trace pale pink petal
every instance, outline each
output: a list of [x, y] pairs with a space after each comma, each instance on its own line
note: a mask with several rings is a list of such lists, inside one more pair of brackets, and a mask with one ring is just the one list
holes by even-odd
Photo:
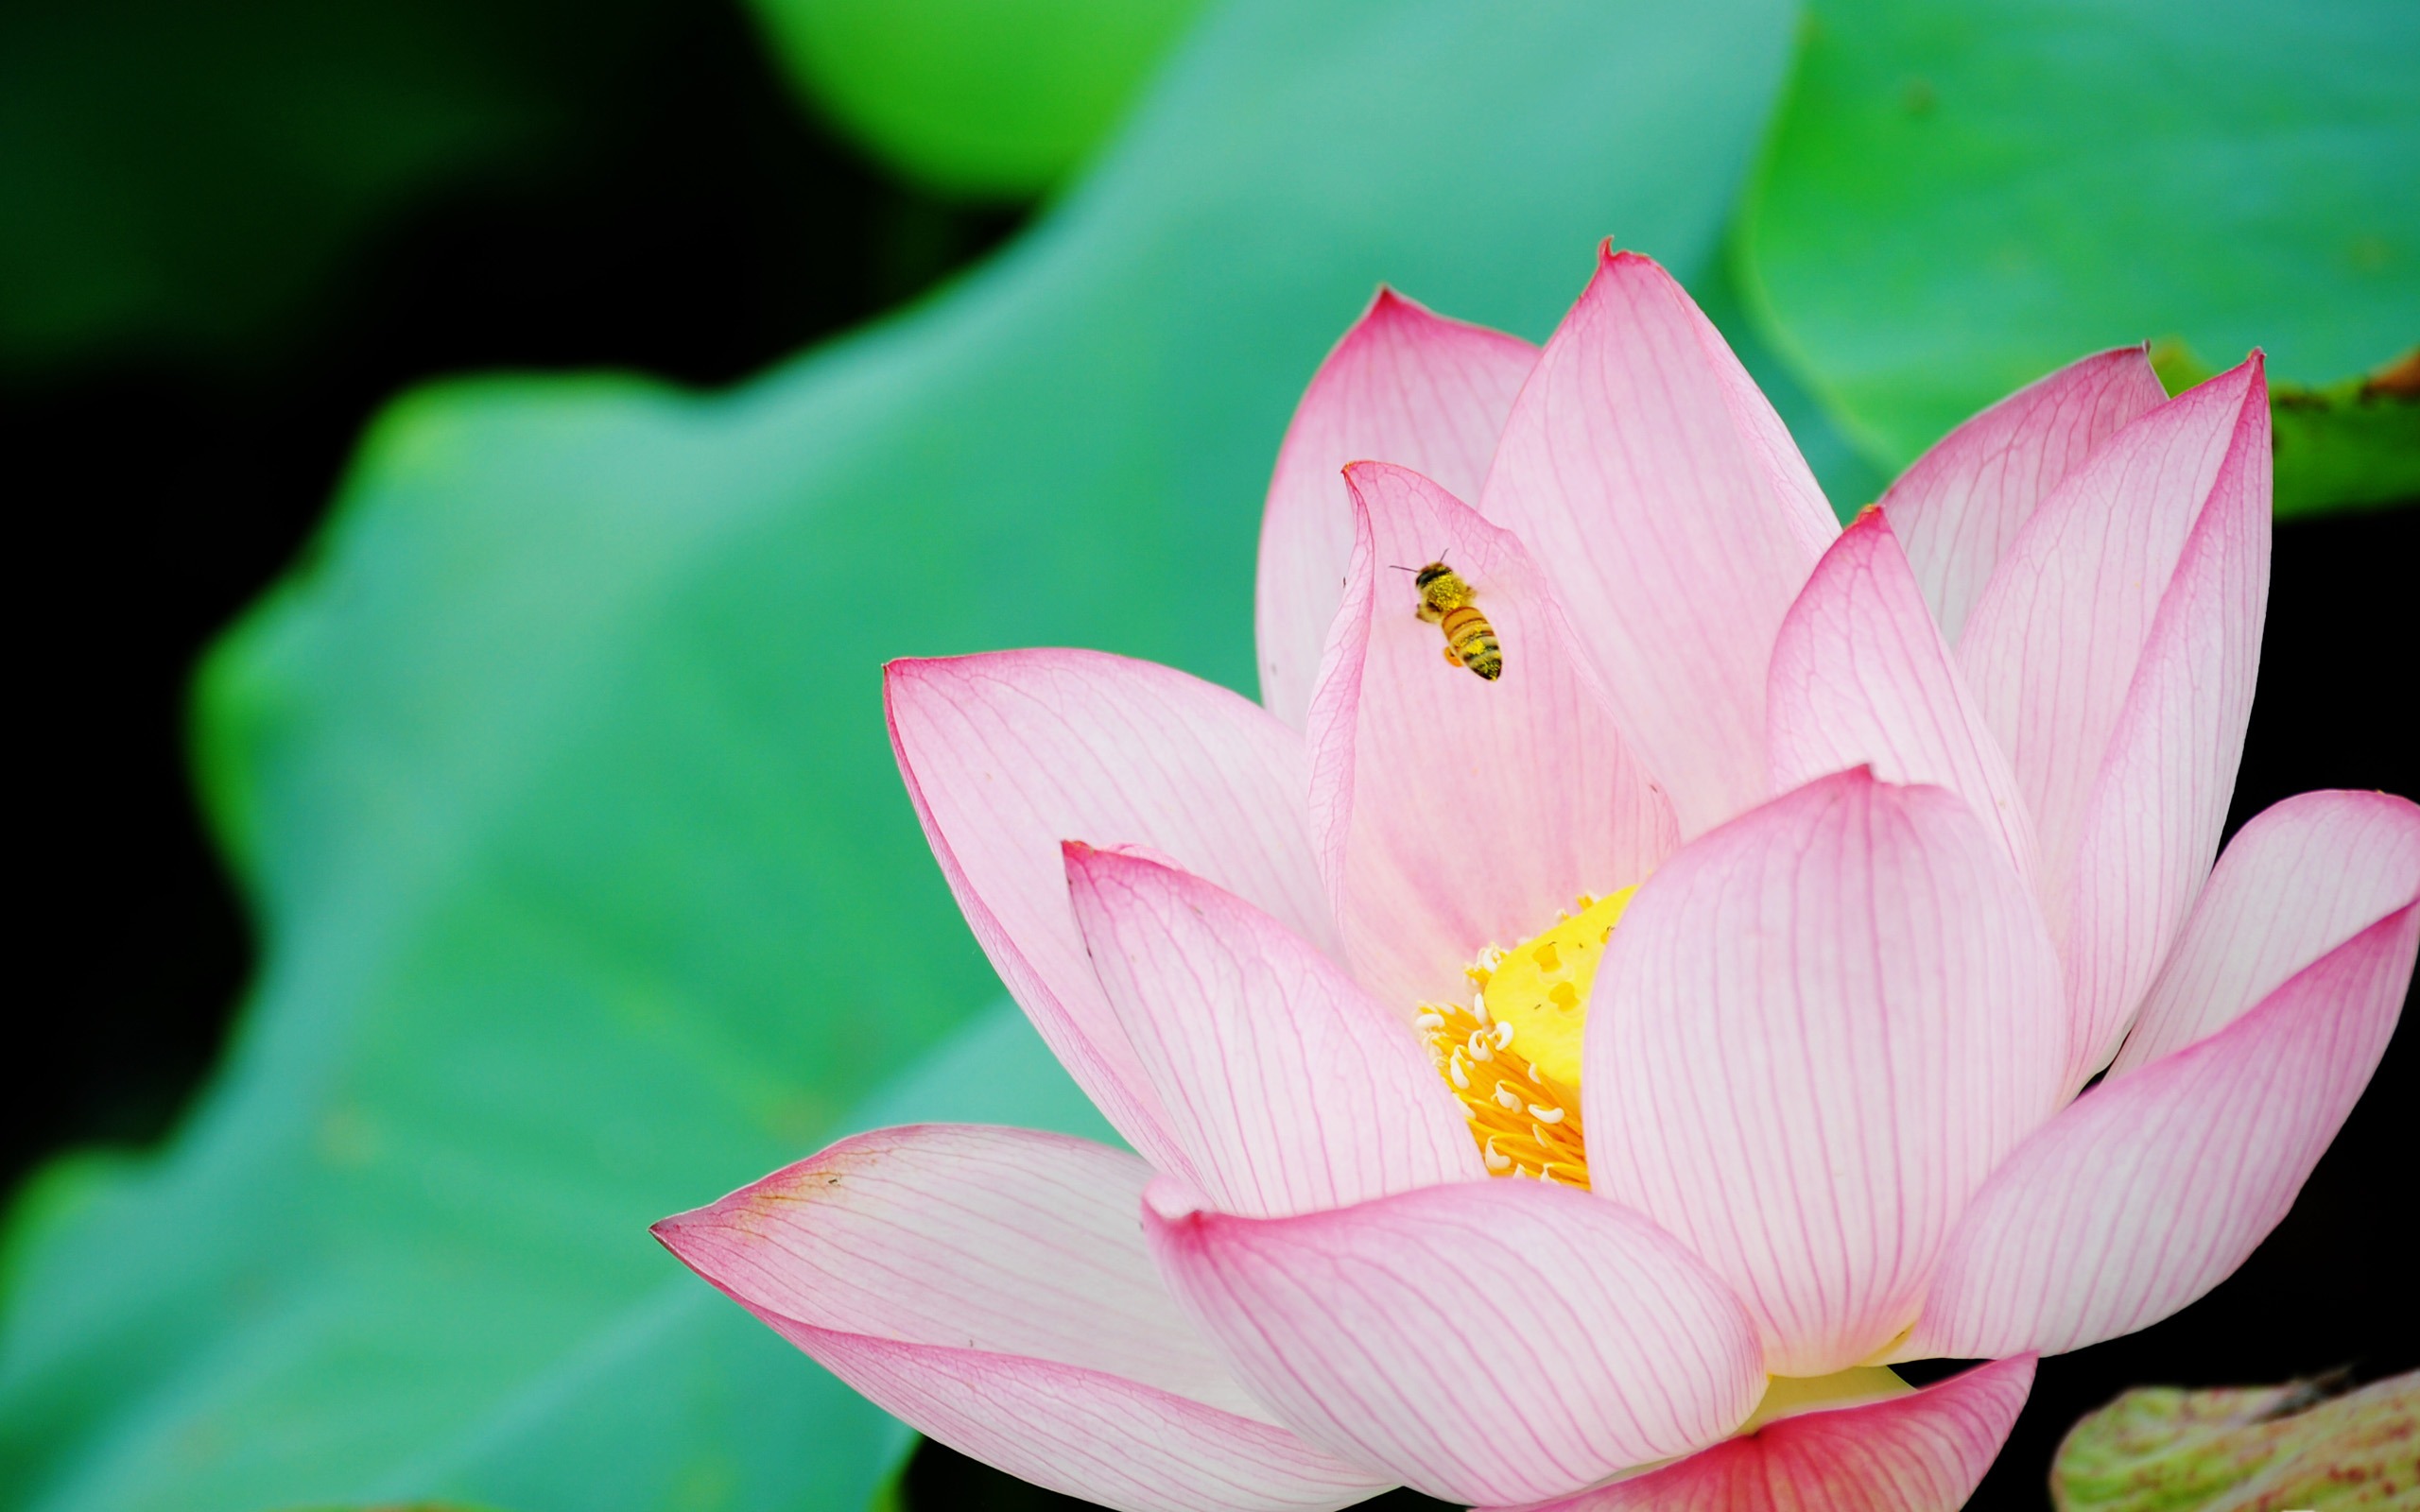
[[2142, 1329], [2198, 1298], [2232, 1272], [2281, 1218], [2368, 1081], [2395, 1025], [2420, 938], [2420, 907], [2407, 907], [2378, 921], [2296, 974], [2221, 1032], [2088, 1091], [2019, 1148], [1982, 1190], [1953, 1233], [1904, 1356], [1968, 1357], [2070, 1349]]
[[1487, 1176], [1465, 1117], [1401, 1014], [1378, 1003], [1339, 968], [1260, 911], [1200, 879], [1146, 859], [1069, 844], [1065, 862], [1074, 912], [1108, 998], [1152, 1082], [1169, 1132], [1184, 1149], [1208, 1198], [1224, 1211], [1273, 1217], [1340, 1206], [1421, 1186]]
[[1265, 1221], [1201, 1211], [1179, 1185], [1163, 1177], [1146, 1194], [1147, 1235], [1173, 1289], [1260, 1398], [1305, 1437], [1437, 1496], [1471, 1503], [1513, 1503], [1566, 1493], [1631, 1465], [1696, 1449], [1745, 1420], [1765, 1384], [1754, 1331], [1735, 1297], [1670, 1236], [1616, 1204], [1555, 1183], [1505, 1179], [1434, 1187], [1332, 1211]]
[[1263, 1416], [1172, 1302], [1145, 1248], [1136, 1212], [1151, 1169], [1134, 1156], [1064, 1135], [985, 1125], [915, 1125], [857, 1134], [700, 1209], [661, 1221], [656, 1235], [704, 1279], [749, 1305], [807, 1325], [914, 1344], [946, 1345], [1026, 1356], [1113, 1374], [1237, 1412]]
[[[1678, 842], [1669, 806], [1628, 750], [1580, 660], [1568, 623], [1523, 544], [1414, 472], [1387, 464], [1357, 464], [1348, 472], [1359, 532], [1347, 595], [1334, 629], [1310, 714], [1311, 828], [1355, 973], [1393, 1008], [1408, 1014], [1417, 999], [1467, 990], [1461, 970], [1484, 945], [1511, 945], [1547, 925], [1583, 891], [1603, 894], [1640, 881]], [[1419, 620], [1412, 575], [1393, 570], [1443, 558], [1471, 583], [1503, 646], [1503, 675], [1492, 682], [1445, 661], [1442, 627]]]
[[2069, 1000], [2076, 1024], [2070, 1084], [2079, 1086], [2112, 1057], [2210, 871], [2234, 792], [2256, 679], [2269, 583], [2272, 542], [2272, 455], [2269, 404], [2256, 374], [2238, 434], [2155, 619], [2083, 816], [2077, 850], [2066, 948]]
[[1838, 526], [1788, 435], [1723, 342], [1678, 284], [1648, 257], [1606, 250], [1593, 282], [1555, 334], [1512, 408], [1480, 502], [1482, 514], [1519, 536], [1540, 560], [1605, 681], [1616, 720], [1672, 799], [1685, 834], [1701, 833], [1765, 797], [1765, 687], [1773, 632]]
[[1384, 1484], [1294, 1438], [1233, 1381], [1173, 1304], [1146, 1253], [1135, 1215], [1150, 1169], [1136, 1158], [1060, 1135], [961, 1125], [918, 1125], [857, 1135], [704, 1208], [658, 1223], [655, 1233], [682, 1260], [887, 1410], [956, 1448], [1046, 1486], [1130, 1508], [1329, 1508], [1362, 1499]]
[[1965, 1503], [1996, 1458], [2026, 1400], [2034, 1372], [2034, 1359], [2026, 1355], [1979, 1366], [1913, 1394], [1873, 1404], [1790, 1417], [1665, 1468], [1528, 1512], [1954, 1512]]
[[1385, 288], [1322, 364], [1298, 406], [1276, 461], [1262, 524], [1254, 607], [1263, 703], [1288, 725], [1303, 728], [1328, 627], [1334, 619], [1354, 541], [1352, 516], [1340, 472], [1347, 463], [1367, 459], [1399, 462], [1437, 480], [1461, 498], [1476, 497], [1514, 396], [1535, 363], [1538, 349], [1513, 336], [1441, 317]]
[[1690, 844], [1642, 887], [1614, 936], [1598, 975], [1586, 1033], [1582, 1093], [1591, 1178], [1597, 1193], [1636, 1208], [1672, 1231], [1737, 1291], [1755, 1317], [1772, 1373], [1818, 1377], [1858, 1364], [1912, 1322], [1935, 1261], [1959, 1213], [1994, 1167], [2056, 1108], [2066, 1044], [2055, 958], [2024, 886], [1965, 803], [1941, 788], [1887, 786], [1859, 769], [1814, 782]]
[[2165, 401], [2166, 395], [2143, 348], [2132, 347], [2098, 353], [2053, 372], [1994, 404], [1948, 433], [1893, 482], [1880, 501], [1908, 556], [1921, 591], [1948, 642], [1957, 644], [1977, 596], [2035, 507], [2121, 427]]
[[1869, 508], [1833, 543], [1784, 621], [1773, 652], [1769, 693], [1769, 741], [1774, 791], [1787, 791], [1819, 776], [1867, 764], [1885, 782], [1941, 785], [1965, 799], [1999, 840], [2018, 874], [2031, 882], [2033, 864], [2032, 830], [2007, 758], [1983, 724], [1884, 515]]
[[2118, 1077], [2221, 1030], [2306, 966], [2377, 920], [2420, 900], [2420, 808], [2401, 798], [2376, 792], [2329, 791], [2302, 794], [2278, 803], [2248, 822], [2224, 850], [2109, 1074]]
[[1308, 844], [1303, 811], [1304, 756], [1299, 737], [1257, 707], [1224, 690], [1163, 666], [1087, 651], [1032, 650], [889, 664], [885, 695], [894, 751], [927, 839], [968, 921], [1002, 979], [1069, 1072], [1129, 1143], [1164, 1169], [1184, 1168], [1161, 1127], [1156, 1096], [1100, 991], [1067, 905], [1060, 842], [1146, 846], [1253, 902], [1322, 948], [1331, 948], [1335, 928]]
[[1235, 1415], [1115, 1376], [986, 1351], [911, 1345], [823, 1330], [769, 1315], [767, 1322], [868, 1399], [933, 1439], [1041, 1486], [1127, 1512], [1324, 1512], [1364, 1501], [1393, 1484], [1311, 1446], [1283, 1428]]
[[2233, 789], [2256, 678], [2268, 576], [2271, 525], [2271, 456], [2265, 384], [2258, 357], [2148, 414], [2117, 435], [2033, 514], [1978, 602], [1959, 651], [1971, 689], [2012, 761], [2037, 831], [2039, 892], [2065, 962], [2072, 1018], [2070, 1086], [2108, 1061], [2208, 872]]

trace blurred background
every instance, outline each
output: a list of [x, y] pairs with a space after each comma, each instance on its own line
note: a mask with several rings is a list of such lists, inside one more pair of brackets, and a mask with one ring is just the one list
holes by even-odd
[[[1611, 233], [1685, 279], [1780, 406], [1844, 517], [1958, 418], [2084, 351], [2148, 338], [2172, 388], [2263, 346], [2276, 387], [2279, 533], [2262, 679], [2233, 821], [2316, 785], [2420, 792], [2411, 695], [2419, 558], [2420, 9], [2388, 0], [2285, 8], [2127, 3], [1537, 5], [1227, 0], [6, 0], [0, 7], [0, 473], [17, 519], [32, 790], [17, 929], [32, 963], [0, 1107], [0, 1507], [263, 1509], [431, 1500], [516, 1511], [1055, 1504], [900, 1431], [664, 1257], [644, 1228], [863, 1125], [930, 1113], [1097, 1127], [999, 994], [918, 838], [880, 730], [882, 660], [1026, 643], [1102, 645], [1251, 688], [1250, 571], [1262, 487], [1301, 386], [1381, 278], [1442, 310], [1543, 339]], [[2411, 1180], [2411, 1026], [2288, 1221], [2236, 1279], [2158, 1329], [2052, 1362], [1977, 1507], [2045, 1508], [2048, 1456], [2068, 1422], [2130, 1385], [2384, 1375], [2420, 1365], [2407, 1254], [2388, 1238]]]

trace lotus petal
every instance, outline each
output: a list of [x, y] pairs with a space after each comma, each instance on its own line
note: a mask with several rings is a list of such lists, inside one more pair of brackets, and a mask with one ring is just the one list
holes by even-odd
[[[1405, 1014], [1416, 1001], [1467, 990], [1461, 970], [1486, 944], [1510, 944], [1534, 932], [1584, 891], [1603, 894], [1640, 881], [1678, 842], [1673, 815], [1616, 729], [1546, 579], [1520, 542], [1418, 474], [1388, 464], [1357, 464], [1348, 472], [1360, 530], [1346, 597], [1325, 660], [1310, 719], [1312, 833], [1355, 974]], [[1445, 661], [1441, 627], [1417, 619], [1418, 591], [1392, 564], [1419, 565], [1443, 557], [1472, 585], [1503, 646], [1503, 674], [1491, 682]]]
[[1335, 1508], [1364, 1499], [1386, 1484], [1299, 1441], [1236, 1383], [1173, 1305], [1144, 1250], [1134, 1215], [1150, 1169], [1132, 1156], [1058, 1135], [1002, 1128], [921, 1125], [856, 1136], [704, 1208], [658, 1223], [656, 1235], [685, 1263], [885, 1409], [952, 1447], [1046, 1486], [1136, 1512]]
[[1147, 1191], [1147, 1234], [1172, 1288], [1263, 1401], [1305, 1436], [1430, 1494], [1469, 1503], [1517, 1503], [1567, 1492], [1632, 1465], [1703, 1447], [1745, 1419], [1765, 1385], [1754, 1332], [1737, 1299], [1680, 1244], [1638, 1215], [1575, 1189], [1531, 1180], [1490, 1180], [1429, 1188], [1344, 1209], [1267, 1221], [1201, 1210], [1193, 1194], [1165, 1177]]
[[1355, 538], [1352, 514], [1340, 474], [1346, 464], [1369, 458], [1404, 464], [1438, 481], [1460, 498], [1476, 498], [1512, 402], [1536, 361], [1537, 348], [1513, 336], [1436, 315], [1386, 287], [1323, 362], [1298, 406], [1276, 461], [1262, 524], [1254, 604], [1263, 703], [1290, 727], [1303, 729], [1325, 639], [1339, 605]]
[[1958, 643], [1974, 602], [2033, 510], [2118, 430], [2168, 398], [2143, 347], [2131, 347], [2097, 353], [2051, 373], [1987, 408], [1948, 433], [1894, 481], [1879, 501], [1905, 550], [1923, 595], [1949, 644]]
[[2375, 792], [2313, 792], [2288, 799], [2247, 822], [2225, 850], [2109, 1074], [2118, 1077], [2221, 1030], [2301, 970], [2368, 926], [2420, 899], [2420, 808], [2401, 798]]
[[1526, 1512], [1957, 1512], [1968, 1500], [1999, 1452], [2027, 1399], [2034, 1372], [2033, 1359], [2023, 1357], [1988, 1364], [1915, 1393], [1881, 1402], [1784, 1418], [1666, 1468]]
[[2055, 957], [2027, 891], [1965, 802], [1941, 788], [1890, 786], [1861, 769], [1813, 782], [1692, 843], [1642, 887], [1611, 939], [1591, 1000], [1582, 1088], [1591, 1178], [1597, 1193], [1635, 1208], [1672, 1231], [1735, 1289], [1756, 1319], [1772, 1373], [1821, 1377], [1862, 1362], [1913, 1322], [1935, 1262], [1963, 1207], [2001, 1160], [2057, 1108], [2066, 1046]]
[[1915, 1329], [1900, 1356], [1975, 1357], [2070, 1349], [2143, 1329], [2198, 1298], [2232, 1272], [2283, 1216], [2369, 1080], [2394, 1027], [2420, 940], [2420, 906], [2408, 906], [2375, 923], [2290, 978], [2221, 1032], [2091, 1090], [2033, 1136], [1993, 1177], [1951, 1234]]
[[1342, 1206], [1416, 1187], [1487, 1175], [1464, 1117], [1401, 1015], [1374, 1000], [1339, 968], [1265, 914], [1202, 880], [1148, 859], [1068, 844], [1065, 863], [1075, 915], [1109, 1000], [1150, 1076], [1167, 1124], [1212, 1201], [1225, 1211], [1270, 1217]]
[[2019, 875], [2031, 882], [2034, 861], [2031, 825], [2007, 757], [1983, 723], [1884, 513], [1869, 508], [1835, 541], [1784, 621], [1774, 649], [1769, 686], [1769, 741], [1774, 791], [1787, 791], [1817, 777], [1864, 765], [1888, 782], [1938, 784], [1963, 797], [1999, 841]]
[[1700, 833], [1766, 796], [1765, 683], [1774, 631], [1839, 526], [1787, 432], [1719, 335], [1675, 281], [1649, 258], [1606, 248], [1595, 279], [1554, 335], [1512, 408], [1479, 505], [1482, 515], [1517, 534], [1546, 570], [1605, 683], [1617, 724], [1671, 798], [1685, 836]]
[[1156, 1094], [1103, 996], [1067, 908], [1060, 843], [1074, 837], [1103, 845], [1145, 845], [1266, 909], [1305, 938], [1328, 949], [1335, 932], [1304, 826], [1301, 740], [1263, 710], [1225, 690], [1159, 665], [1082, 650], [1028, 650], [890, 664], [885, 694], [894, 751], [927, 839], [970, 925], [1003, 981], [1062, 1062], [1123, 1137], [1164, 1170], [1184, 1170], [1182, 1155], [1162, 1130]]
[[1958, 650], [1970, 687], [2013, 763], [2036, 828], [2045, 914], [2065, 959], [2072, 1018], [2070, 1087], [2108, 1062], [2208, 873], [2232, 793], [2256, 679], [2269, 569], [2271, 464], [2266, 390], [2258, 356], [2141, 418], [2119, 433], [2035, 510], [1978, 602]]

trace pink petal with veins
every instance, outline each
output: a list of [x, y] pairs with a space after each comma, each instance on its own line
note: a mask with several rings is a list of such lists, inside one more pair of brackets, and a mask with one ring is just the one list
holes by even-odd
[[1288, 725], [1303, 729], [1323, 645], [1340, 601], [1355, 536], [1341, 469], [1365, 458], [1401, 463], [1437, 480], [1462, 498], [1476, 497], [1514, 396], [1535, 363], [1538, 349], [1515, 337], [1438, 316], [1385, 288], [1325, 360], [1297, 407], [1277, 459], [1262, 524], [1255, 611], [1263, 702]]
[[1251, 901], [1322, 949], [1334, 939], [1333, 915], [1322, 891], [1303, 820], [1304, 759], [1300, 738], [1259, 708], [1227, 691], [1165, 667], [1091, 651], [1033, 650], [890, 664], [885, 688], [893, 747], [922, 825], [961, 909], [1002, 979], [1062, 1062], [1121, 1134], [1163, 1170], [1186, 1169], [1162, 1126], [1157, 1096], [1103, 997], [1066, 904], [1060, 842], [1078, 837], [1100, 845], [1143, 845]]
[[2225, 850], [2109, 1074], [2115, 1078], [2216, 1033], [2304, 968], [2372, 924], [2420, 899], [2420, 806], [2383, 793], [2326, 791], [2299, 795], [2276, 804], [2247, 823]]
[[1591, 998], [1582, 1087], [1591, 1181], [1598, 1194], [1637, 1209], [1673, 1232], [1732, 1286], [1756, 1319], [1772, 1373], [1818, 1377], [1858, 1364], [1910, 1324], [1952, 1225], [1996, 1165], [2057, 1108], [2066, 1044], [2055, 958], [2026, 889], [1965, 802], [1940, 788], [1888, 786], [1861, 769], [1813, 782], [1691, 843], [1641, 888], [1611, 940]]
[[1525, 1512], [1957, 1512], [1974, 1492], [2005, 1441], [2030, 1392], [2035, 1363], [2029, 1355], [1983, 1366], [1908, 1396], [1870, 1405], [1789, 1417], [1663, 1469]]
[[2115, 433], [2168, 398], [2143, 347], [2098, 352], [2039, 380], [1960, 424], [1910, 467], [1879, 501], [1909, 557], [1920, 591], [1950, 644], [1958, 643], [1975, 600], [2035, 508]]
[[[1463, 967], [1488, 943], [1512, 944], [1548, 923], [1582, 891], [1603, 894], [1641, 880], [1678, 842], [1670, 808], [1627, 747], [1573, 644], [1571, 630], [1545, 578], [1520, 542], [1417, 474], [1388, 464], [1358, 464], [1348, 472], [1361, 530], [1344, 607], [1336, 625], [1309, 720], [1312, 831], [1354, 971], [1383, 1001], [1407, 1016], [1419, 999], [1466, 995]], [[1392, 564], [1421, 565], [1442, 556], [1472, 585], [1503, 646], [1503, 675], [1493, 683], [1444, 661], [1442, 627], [1417, 619], [1418, 591]]]
[[1783, 616], [1839, 527], [1788, 434], [1715, 330], [1677, 284], [1649, 258], [1606, 249], [1595, 279], [1555, 334], [1512, 408], [1480, 502], [1480, 513], [1518, 535], [1544, 567], [1605, 685], [1616, 721], [1672, 799], [1685, 835], [1698, 834], [1766, 796], [1765, 695], [1770, 650]]
[[1463, 1114], [1401, 1015], [1375, 1001], [1340, 969], [1265, 914], [1199, 878], [1154, 863], [1069, 843], [1065, 864], [1075, 915], [1107, 996], [1149, 1074], [1166, 1123], [1212, 1201], [1227, 1211], [1267, 1217], [1336, 1207], [1438, 1182], [1484, 1178], [1486, 1172]]
[[2072, 1022], [2070, 1087], [2107, 1063], [2207, 874], [2233, 789], [2256, 679], [2270, 561], [2271, 460], [2267, 395], [2258, 356], [2133, 422], [2040, 507], [2010, 549], [1975, 609], [1958, 653], [1986, 720], [2010, 754], [2036, 828], [2045, 912], [2066, 965]]
[[2396, 1022], [2420, 937], [2420, 904], [2392, 913], [2303, 970], [2219, 1033], [2089, 1091], [2020, 1147], [1978, 1196], [1950, 1238], [1903, 1359], [1931, 1354], [1962, 1357], [2067, 1350], [2145, 1328], [2200, 1297], [2233, 1271], [2280, 1220], [2370, 1078]]
[[887, 1410], [955, 1448], [1046, 1486], [1138, 1512], [1215, 1512], [1336, 1508], [1368, 1497], [1386, 1484], [1298, 1440], [1233, 1380], [1173, 1305], [1144, 1249], [1134, 1215], [1150, 1171], [1135, 1157], [1062, 1136], [1002, 1128], [924, 1125], [857, 1135], [706, 1207], [656, 1224], [655, 1234], [683, 1262]]
[[1433, 1495], [1469, 1503], [1516, 1503], [1564, 1493], [1633, 1465], [1702, 1447], [1746, 1418], [1765, 1385], [1753, 1330], [1737, 1300], [1681, 1245], [1640, 1216], [1575, 1189], [1529, 1180], [1490, 1180], [1429, 1188], [1344, 1209], [1284, 1219], [1250, 1220], [1201, 1210], [1180, 1185], [1163, 1177], [1146, 1193], [1147, 1236], [1173, 1290], [1262, 1400], [1305, 1437]]
[[2034, 864], [2032, 829], [2007, 757], [1981, 720], [1884, 513], [1869, 509], [1848, 527], [1825, 555], [1783, 623], [1773, 653], [1768, 700], [1769, 742], [1774, 791], [1787, 791], [1817, 777], [1866, 764], [1888, 782], [1938, 784], [1963, 797], [2003, 846], [2011, 864], [2030, 884]]

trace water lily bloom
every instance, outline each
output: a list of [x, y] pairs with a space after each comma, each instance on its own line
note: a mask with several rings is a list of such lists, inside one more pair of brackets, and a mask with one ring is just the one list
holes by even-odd
[[[1256, 610], [1263, 706], [1169, 669], [1087, 651], [1030, 650], [891, 665], [887, 714], [906, 785], [948, 883], [1010, 991], [1132, 1153], [1044, 1132], [929, 1125], [857, 1135], [656, 1230], [683, 1260], [877, 1403], [942, 1442], [1046, 1486], [1133, 1509], [1336, 1508], [1398, 1484], [1477, 1507], [1947, 1510], [1971, 1493], [2025, 1400], [2035, 1358], [2138, 1330], [2208, 1292], [2276, 1225], [2374, 1071], [2397, 1017], [2420, 936], [2420, 809], [2378, 793], [2308, 793], [2260, 815], [2217, 857], [2254, 690], [2270, 556], [2270, 423], [2260, 358], [2169, 400], [2138, 350], [2088, 356], [1968, 421], [1843, 530], [1771, 407], [1684, 291], [1649, 259], [1611, 252], [1544, 351], [1382, 295], [1316, 374], [1280, 453], [1264, 522]], [[1457, 664], [1403, 572], [1441, 560], [1473, 589], [1503, 651], [1495, 679]], [[1929, 1357], [1990, 1362], [1912, 1391], [1887, 1366]]]

